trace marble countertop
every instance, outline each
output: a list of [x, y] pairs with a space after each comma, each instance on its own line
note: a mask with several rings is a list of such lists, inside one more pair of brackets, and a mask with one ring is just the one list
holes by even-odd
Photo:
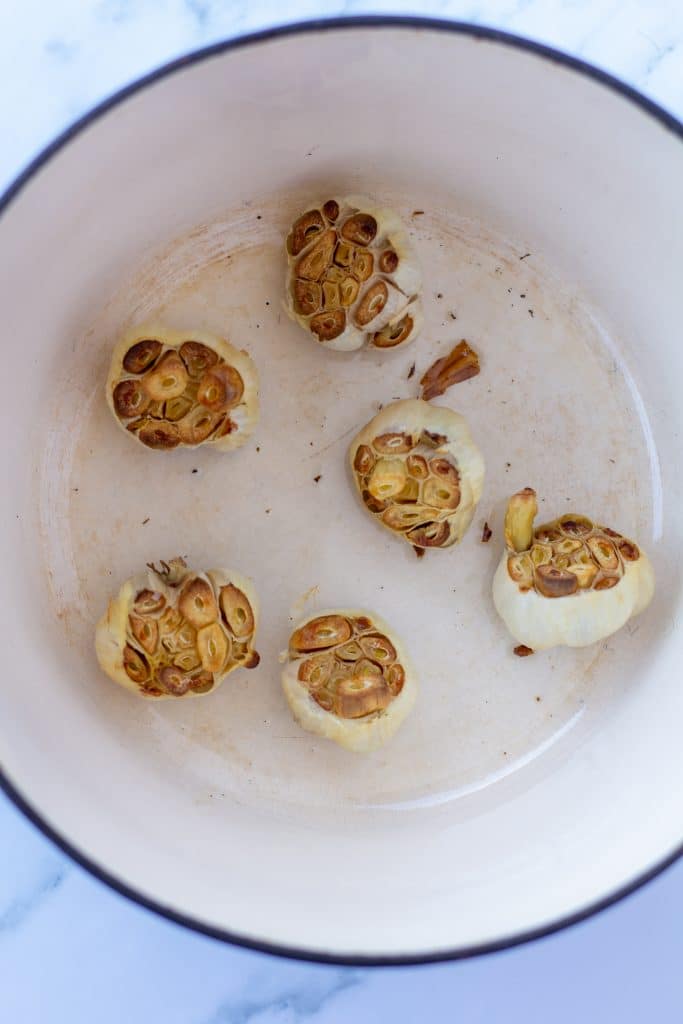
[[[15, 1024], [92, 1024], [296, 1024], [444, 1021], [575, 1024], [577, 1020], [674, 1021], [683, 1017], [680, 951], [683, 940], [683, 861], [645, 888], [592, 920], [540, 942], [477, 960], [418, 968], [363, 970], [306, 965], [230, 948], [167, 923], [116, 895], [69, 862], [0, 795], [0, 1019]], [[378, 0], [373, 5], [351, 0], [157, 0], [26, 0], [0, 5], [0, 59], [4, 80], [0, 103], [0, 188], [4, 188], [38, 150], [90, 106], [141, 74], [193, 48], [270, 25], [317, 16], [368, 13], [416, 13], [488, 24], [553, 45], [609, 70], [683, 119], [683, 4], [678, 0], [481, 0]]]

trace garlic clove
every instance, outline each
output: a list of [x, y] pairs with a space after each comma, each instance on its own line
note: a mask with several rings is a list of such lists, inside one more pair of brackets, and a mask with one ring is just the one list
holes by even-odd
[[178, 353], [174, 351], [168, 351], [157, 363], [154, 368], [146, 373], [143, 379], [144, 387], [152, 400], [163, 401], [180, 396], [183, 392], [188, 382], [188, 374], [184, 364]]
[[158, 358], [162, 350], [162, 345], [160, 341], [151, 339], [144, 339], [131, 346], [126, 353], [123, 359], [123, 368], [126, 372], [134, 374], [142, 374], [154, 364]]
[[292, 634], [290, 641], [290, 652], [304, 652], [328, 648], [344, 643], [350, 638], [352, 631], [350, 623], [342, 616], [333, 614], [318, 617], [311, 620]]
[[217, 673], [221, 671], [230, 653], [230, 641], [221, 626], [218, 622], [214, 622], [199, 629], [197, 633], [197, 651], [201, 660], [202, 667], [206, 672]]
[[295, 221], [287, 241], [288, 252], [295, 257], [305, 248], [318, 238], [325, 227], [325, 223], [319, 210], [315, 209], [306, 212]]
[[127, 419], [144, 414], [149, 407], [151, 400], [144, 386], [140, 380], [126, 379], [117, 384], [113, 393], [113, 402], [117, 415], [122, 419]]
[[200, 577], [194, 577], [183, 586], [178, 602], [178, 611], [193, 626], [197, 629], [201, 628], [216, 621], [218, 617], [218, 606], [212, 586], [205, 580]]
[[245, 594], [235, 586], [230, 584], [221, 588], [219, 600], [221, 610], [225, 621], [231, 633], [238, 638], [248, 637], [253, 633], [255, 621], [251, 606]]

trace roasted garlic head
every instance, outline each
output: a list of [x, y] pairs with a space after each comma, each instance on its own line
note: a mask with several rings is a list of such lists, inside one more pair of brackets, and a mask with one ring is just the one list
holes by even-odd
[[559, 645], [576, 647], [587, 646], [616, 632], [632, 617], [646, 608], [654, 593], [654, 573], [650, 561], [638, 545], [610, 528], [598, 525], [583, 515], [568, 513], [550, 523], [534, 528], [537, 505], [535, 492], [527, 487], [509, 500], [505, 521], [506, 549], [494, 577], [493, 597], [496, 608], [512, 635], [522, 644], [535, 651]]
[[305, 212], [295, 221], [287, 238], [288, 271], [287, 275], [286, 306], [290, 316], [328, 348], [343, 351], [358, 349], [367, 341], [377, 348], [388, 349], [407, 344], [417, 336], [422, 324], [420, 295], [422, 283], [418, 261], [401, 221], [392, 210], [375, 207], [366, 197], [350, 196], [343, 199], [331, 199]]
[[302, 621], [291, 635], [288, 650], [281, 658], [286, 661], [282, 676], [284, 693], [295, 718], [304, 729], [332, 740], [350, 751], [369, 752], [383, 745], [397, 730], [413, 706], [417, 691], [416, 675], [401, 641], [384, 621], [374, 613], [359, 610], [335, 609]]
[[158, 325], [146, 325], [129, 332], [115, 346], [106, 387], [107, 401], [119, 425], [149, 449], [165, 450], [206, 444], [220, 450], [230, 450], [241, 446], [253, 432], [258, 419], [258, 378], [255, 365], [246, 352], [238, 350], [223, 338], [201, 331], [174, 331]]
[[211, 693], [236, 667], [253, 668], [260, 662], [254, 644], [258, 621], [258, 605], [254, 588], [250, 581], [236, 572], [220, 569], [197, 573], [189, 570], [181, 557], [126, 580], [97, 626], [96, 651], [100, 665], [111, 679], [140, 696], [153, 699], [194, 697]]
[[351, 471], [363, 504], [379, 523], [418, 549], [446, 547], [460, 540], [468, 528], [481, 495], [484, 477], [484, 461], [471, 436], [465, 418], [449, 409], [432, 405], [419, 399], [397, 401], [386, 407], [365, 426], [352, 442], [349, 451]]

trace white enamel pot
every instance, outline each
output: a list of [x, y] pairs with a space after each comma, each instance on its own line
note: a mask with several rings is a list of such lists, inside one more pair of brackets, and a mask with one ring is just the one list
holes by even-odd
[[[511, 944], [575, 921], [640, 884], [680, 854], [683, 834], [683, 626], [681, 622], [683, 363], [680, 304], [683, 257], [683, 131], [670, 116], [600, 72], [531, 43], [462, 25], [388, 19], [302, 25], [220, 45], [162, 69], [95, 110], [40, 156], [4, 197], [0, 226], [0, 306], [5, 326], [3, 376], [2, 682], [0, 686], [0, 758], [6, 791], [45, 833], [111, 886], [177, 921], [230, 941], [302, 957], [350, 962], [400, 962], [455, 957]], [[547, 519], [571, 508], [637, 537], [655, 564], [658, 590], [648, 611], [592, 649], [557, 649], [520, 660], [491, 603], [491, 578], [501, 552], [504, 499], [523, 485], [535, 486]], [[179, 554], [197, 566], [230, 565], [253, 579], [263, 604], [259, 669], [231, 675], [219, 692], [200, 700], [144, 702], [114, 685], [97, 669], [93, 627], [120, 583], [151, 561]], [[361, 192], [400, 211], [419, 254], [424, 275], [425, 327], [406, 351], [333, 353], [311, 340], [283, 314], [284, 240], [290, 220], [314, 198]], [[415, 395], [420, 372], [461, 337], [480, 351], [483, 372], [437, 399], [464, 414], [488, 464], [484, 493], [473, 524], [461, 544], [420, 559], [363, 513], [346, 472], [346, 446], [381, 403]], [[249, 351], [260, 369], [262, 416], [254, 438], [237, 453], [146, 451], [117, 428], [103, 398], [109, 355], [122, 330], [152, 316], [184, 329], [211, 329]], [[295, 725], [280, 689], [278, 656], [297, 617], [334, 606], [375, 608], [403, 638], [420, 673], [416, 707], [388, 746], [371, 755], [353, 755]], [[489, 545], [480, 542], [484, 519], [494, 531]]]

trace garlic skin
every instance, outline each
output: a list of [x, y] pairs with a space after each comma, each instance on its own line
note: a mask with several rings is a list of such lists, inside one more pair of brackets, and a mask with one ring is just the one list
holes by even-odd
[[[466, 419], [452, 410], [417, 399], [405, 399], [386, 406], [355, 437], [349, 448], [349, 462], [355, 485], [364, 506], [382, 526], [418, 549], [452, 546], [462, 538], [471, 522], [482, 492], [485, 470], [483, 457], [473, 440]], [[405, 474], [404, 490], [397, 493], [401, 465]]]
[[107, 403], [119, 427], [141, 444], [154, 450], [169, 450], [206, 445], [220, 451], [230, 451], [242, 446], [253, 433], [259, 418], [259, 384], [256, 366], [247, 353], [236, 348], [225, 339], [205, 331], [176, 331], [157, 323], [146, 323], [127, 331], [114, 348], [106, 385]]
[[[282, 675], [282, 688], [295, 720], [306, 730], [333, 741], [349, 751], [363, 753], [374, 751], [385, 744], [396, 732], [414, 705], [418, 689], [417, 675], [403, 642], [385, 621], [373, 611], [346, 608], [327, 610], [300, 620], [292, 634], [288, 651], [283, 652], [280, 660], [285, 663]], [[335, 699], [333, 694], [323, 686], [319, 689], [300, 678], [315, 661], [322, 665], [331, 660], [335, 667], [331, 672], [346, 673], [347, 680], [359, 666], [369, 662], [380, 689], [379, 709], [354, 717], [360, 709], [346, 708], [347, 714], [331, 706]], [[325, 620], [346, 623], [350, 628], [348, 632], [329, 640], [329, 647], [310, 646], [306, 651], [296, 647], [297, 634]], [[376, 643], [379, 637], [379, 649], [388, 652], [388, 659], [381, 664], [371, 661], [363, 651], [351, 660], [344, 652], [362, 644]], [[386, 682], [393, 674], [400, 680], [390, 693]], [[355, 694], [351, 691], [350, 701], [356, 700]], [[318, 693], [318, 701], [312, 694]]]
[[[259, 608], [257, 595], [251, 581], [235, 571], [218, 569], [197, 573], [188, 569], [183, 559], [177, 558], [126, 580], [96, 627], [95, 649], [100, 666], [113, 681], [138, 696], [147, 699], [181, 699], [203, 696], [217, 689], [229, 673], [240, 667], [255, 668], [260, 659], [253, 646], [258, 627]], [[222, 663], [207, 667], [208, 660], [218, 654]], [[231, 614], [236, 605], [244, 611], [238, 620]], [[195, 620], [191, 623], [182, 612], [181, 607]], [[244, 629], [235, 624], [240, 620], [246, 624]]]
[[[493, 582], [493, 598], [496, 609], [512, 636], [520, 643], [536, 651], [558, 646], [584, 647], [603, 639], [619, 630], [630, 618], [644, 610], [651, 601], [655, 586], [654, 570], [648, 557], [636, 544], [608, 528], [595, 525], [585, 517], [568, 513], [558, 519], [535, 529], [529, 547], [520, 551], [508, 545], [497, 568]], [[535, 493], [527, 488], [522, 494], [527, 500], [532, 521], [536, 511]], [[560, 593], [568, 574], [574, 572], [578, 582], [571, 592]], [[604, 548], [602, 563], [592, 555], [591, 546], [599, 551]], [[582, 532], [574, 532], [577, 522]], [[552, 586], [557, 586], [557, 597], [553, 593]], [[562, 552], [573, 547], [567, 555]], [[518, 578], [512, 579], [511, 570]]]
[[330, 199], [310, 208], [294, 221], [287, 239], [287, 272], [285, 306], [287, 313], [321, 344], [336, 351], [353, 351], [367, 343], [383, 350], [406, 345], [417, 337], [423, 323], [421, 298], [422, 278], [417, 256], [400, 219], [392, 210], [376, 206], [366, 197], [353, 195], [339, 199]]

